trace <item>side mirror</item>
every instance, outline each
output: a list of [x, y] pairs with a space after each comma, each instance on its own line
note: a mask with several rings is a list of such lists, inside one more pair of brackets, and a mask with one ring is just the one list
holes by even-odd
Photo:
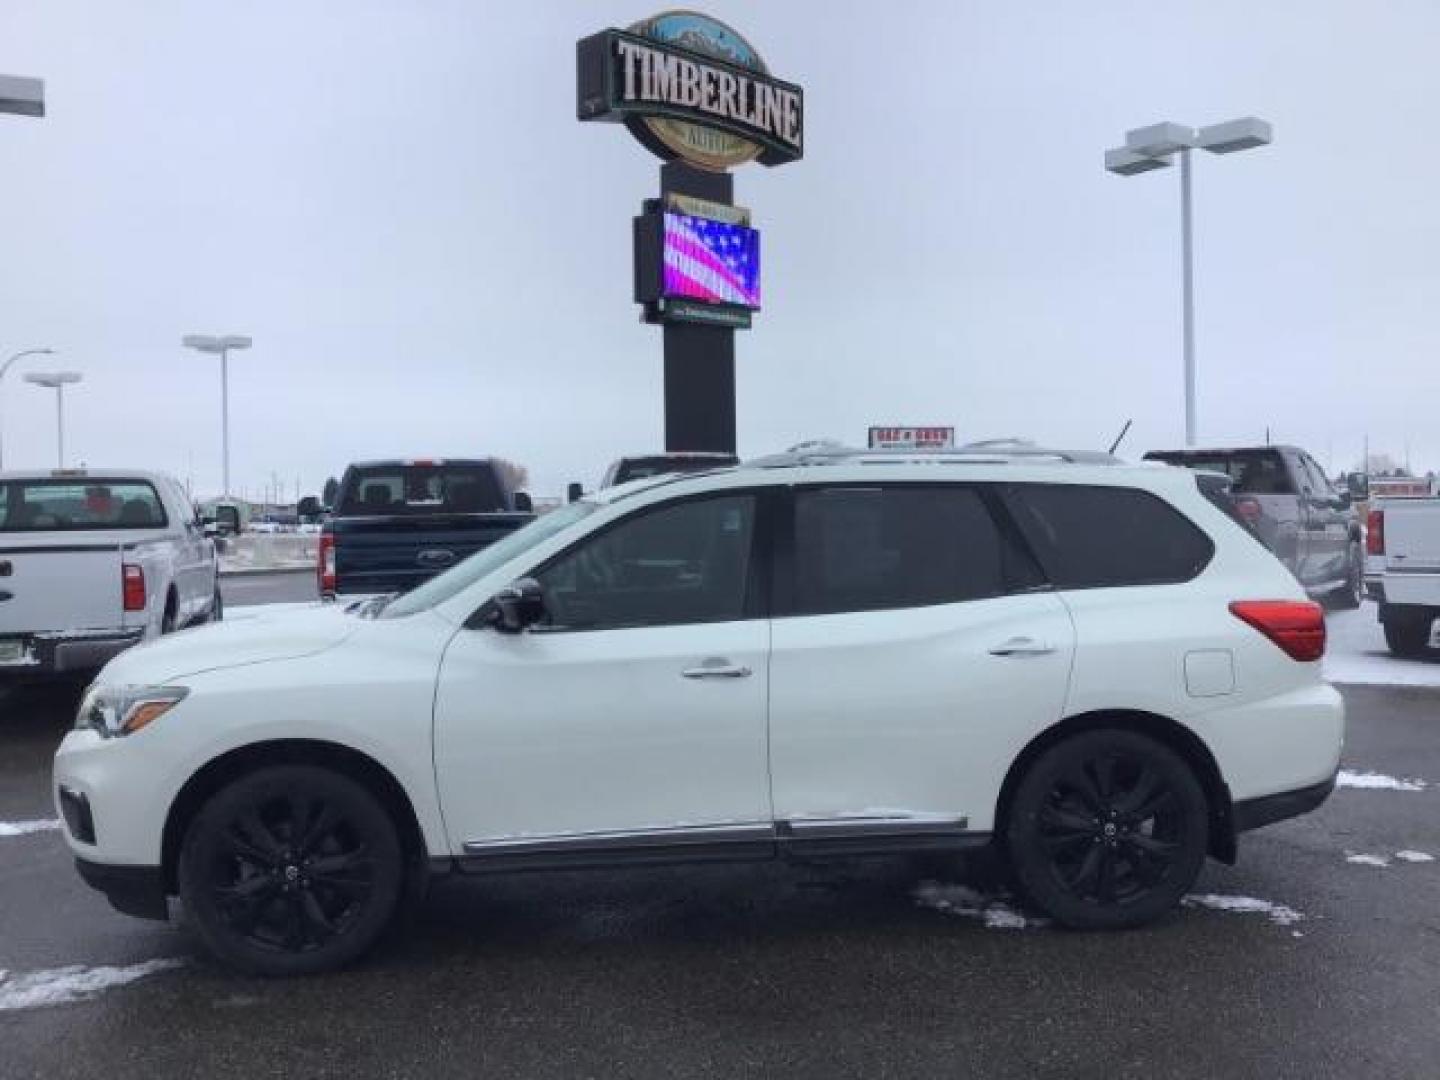
[[218, 523], [211, 521], [203, 522], [202, 529], [203, 535], [208, 538], [213, 539], [221, 535], [221, 531]]
[[534, 578], [520, 578], [495, 594], [491, 601], [495, 614], [491, 621], [496, 629], [504, 633], [517, 634], [541, 620], [546, 613], [541, 586]]
[[578, 482], [570, 482], [567, 486], [567, 501], [572, 503], [581, 499], [584, 493], [582, 484]]
[[1336, 501], [1341, 508], [1349, 508], [1352, 504], [1353, 498], [1350, 492], [1346, 490], [1338, 491]]
[[533, 502], [530, 495], [526, 492], [520, 491], [514, 494], [513, 500], [516, 512], [533, 513]]
[[1359, 472], [1347, 474], [1346, 483], [1349, 494], [1353, 501], [1366, 501], [1369, 497], [1369, 480], [1366, 474]]

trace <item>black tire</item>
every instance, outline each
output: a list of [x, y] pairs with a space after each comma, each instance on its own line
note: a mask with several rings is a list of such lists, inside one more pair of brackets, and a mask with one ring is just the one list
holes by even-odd
[[172, 590], [167, 595], [165, 608], [161, 619], [160, 634], [164, 635], [172, 633], [178, 628], [178, 603], [175, 595]]
[[1429, 637], [1430, 619], [1393, 619], [1382, 624], [1386, 642], [1391, 653], [1399, 657], [1421, 659], [1440, 657], [1440, 650], [1434, 650], [1429, 647]]
[[1346, 584], [1332, 595], [1331, 601], [1334, 608], [1342, 610], [1352, 610], [1360, 607], [1364, 599], [1364, 552], [1358, 541], [1351, 541], [1348, 550]]
[[204, 945], [225, 964], [248, 973], [267, 976], [294, 976], [332, 970], [353, 962], [372, 946], [394, 916], [405, 879], [405, 860], [396, 825], [377, 798], [359, 782], [325, 768], [301, 765], [266, 767], [238, 779], [211, 797], [189, 825], [179, 858], [179, 889], [189, 923]]
[[1003, 824], [1003, 841], [1017, 889], [1024, 900], [1062, 925], [1079, 929], [1115, 929], [1145, 924], [1172, 910], [1193, 884], [1205, 860], [1208, 844], [1208, 807], [1205, 793], [1189, 765], [1178, 754], [1154, 739], [1125, 730], [1099, 729], [1076, 734], [1042, 752], [1020, 779]]
[[221, 589], [217, 578], [211, 604], [205, 620], [208, 624], [223, 621], [224, 607]]

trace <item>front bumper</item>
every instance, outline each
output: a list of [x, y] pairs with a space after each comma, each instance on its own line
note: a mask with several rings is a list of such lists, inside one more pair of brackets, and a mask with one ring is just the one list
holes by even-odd
[[1290, 791], [1240, 801], [1235, 803], [1232, 809], [1233, 826], [1236, 833], [1248, 831], [1307, 813], [1319, 807], [1334, 790], [1337, 780], [1333, 777], [1321, 783]]
[[92, 673], [97, 671], [115, 656], [141, 642], [144, 635], [143, 627], [119, 630], [77, 631], [21, 635], [6, 635], [3, 640], [7, 643], [20, 642], [20, 655], [18, 659], [0, 661], [0, 679], [22, 679]]
[[105, 894], [112, 907], [125, 914], [137, 917], [160, 920], [168, 920], [168, 907], [163, 873], [160, 867], [142, 866], [119, 866], [99, 863], [76, 857], [77, 870], [88, 885]]

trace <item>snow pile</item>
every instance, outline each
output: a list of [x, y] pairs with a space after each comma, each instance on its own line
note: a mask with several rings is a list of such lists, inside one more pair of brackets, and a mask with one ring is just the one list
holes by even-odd
[[1004, 898], [988, 896], [980, 891], [964, 885], [946, 885], [932, 881], [925, 881], [916, 888], [913, 895], [916, 902], [922, 906], [946, 913], [979, 920], [989, 929], [1020, 930], [1048, 926], [1048, 920], [1029, 917], [1012, 907]]
[[60, 829], [61, 822], [57, 819], [38, 819], [12, 822], [0, 821], [0, 837], [10, 837]]
[[1189, 894], [1181, 901], [1187, 906], [1239, 913], [1259, 913], [1268, 916], [1275, 925], [1288, 926], [1305, 918], [1303, 914], [1290, 907], [1259, 898], [1234, 895], [1208, 894]]
[[1418, 792], [1426, 789], [1428, 783], [1422, 779], [1401, 779], [1371, 771], [1356, 771], [1343, 769], [1337, 774], [1336, 785], [1341, 788], [1378, 789], [1412, 792]]
[[108, 966], [88, 967], [78, 965], [42, 970], [10, 976], [8, 972], [0, 971], [0, 1012], [56, 1005], [88, 1000], [109, 989], [124, 985], [158, 972], [179, 967], [184, 961], [177, 959], [158, 959], [126, 966]]
[[1397, 658], [1389, 653], [1372, 603], [1366, 602], [1360, 610], [1327, 613], [1327, 650], [1322, 662], [1325, 677], [1332, 682], [1366, 685], [1440, 686], [1440, 663]]
[[1406, 862], [1417, 863], [1434, 862], [1434, 856], [1425, 852], [1414, 850], [1402, 850], [1395, 853], [1395, 858]]

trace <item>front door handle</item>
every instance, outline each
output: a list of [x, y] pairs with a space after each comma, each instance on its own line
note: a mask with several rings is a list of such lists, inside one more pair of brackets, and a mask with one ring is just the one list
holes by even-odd
[[1056, 652], [1056, 647], [1051, 643], [1028, 637], [1021, 636], [1012, 638], [989, 649], [990, 655], [1001, 656], [1042, 655]]
[[711, 658], [704, 661], [698, 666], [685, 669], [681, 672], [682, 676], [688, 679], [720, 678], [725, 679], [745, 678], [752, 674], [752, 670], [747, 666], [733, 664], [721, 658]]

